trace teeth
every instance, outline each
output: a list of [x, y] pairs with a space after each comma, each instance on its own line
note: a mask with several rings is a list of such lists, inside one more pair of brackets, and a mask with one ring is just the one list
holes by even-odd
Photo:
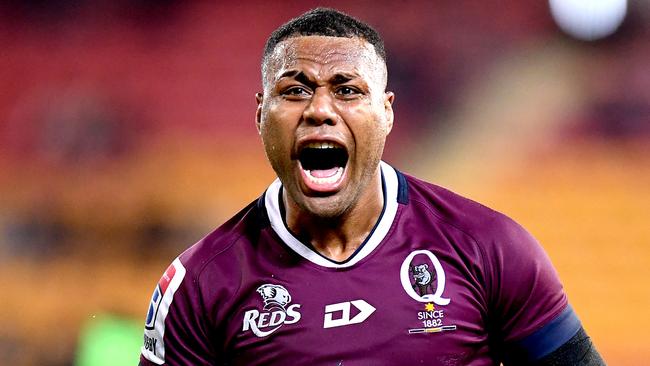
[[312, 170], [305, 170], [307, 176], [311, 182], [321, 185], [322, 184], [332, 184], [337, 182], [341, 177], [343, 173], [343, 167], [338, 167], [336, 173], [329, 177], [325, 177], [321, 178], [312, 176], [311, 171]]
[[339, 148], [341, 147], [337, 144], [333, 142], [327, 142], [323, 141], [325, 142], [310, 142], [305, 145], [305, 148], [324, 149]]

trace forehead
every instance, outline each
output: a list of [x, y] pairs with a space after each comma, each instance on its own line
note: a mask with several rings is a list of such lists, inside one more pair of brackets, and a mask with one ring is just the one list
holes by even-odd
[[318, 75], [341, 72], [351, 72], [356, 73], [363, 77], [374, 78], [382, 74], [384, 63], [376, 53], [373, 46], [362, 38], [353, 38], [318, 36], [300, 36], [284, 40], [277, 45], [270, 57], [264, 71], [267, 77], [276, 78], [287, 70], [296, 69], [309, 73], [314, 73]]

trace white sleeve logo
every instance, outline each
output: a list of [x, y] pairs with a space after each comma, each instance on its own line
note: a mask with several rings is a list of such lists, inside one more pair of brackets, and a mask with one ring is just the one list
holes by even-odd
[[147, 359], [157, 364], [163, 364], [165, 355], [164, 340], [165, 324], [165, 320], [172, 302], [174, 294], [179, 287], [185, 275], [186, 271], [180, 260], [176, 258], [162, 276], [153, 293], [147, 314], [144, 332], [144, 343], [141, 349], [142, 355]]

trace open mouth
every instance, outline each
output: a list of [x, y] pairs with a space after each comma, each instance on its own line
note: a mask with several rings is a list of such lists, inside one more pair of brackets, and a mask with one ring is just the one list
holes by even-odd
[[308, 184], [312, 188], [317, 190], [333, 188], [342, 178], [348, 161], [348, 153], [344, 147], [334, 142], [310, 142], [303, 147], [299, 153], [299, 160]]

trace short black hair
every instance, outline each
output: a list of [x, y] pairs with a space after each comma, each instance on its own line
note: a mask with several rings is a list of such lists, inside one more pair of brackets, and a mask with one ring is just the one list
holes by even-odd
[[378, 56], [386, 63], [386, 54], [383, 40], [379, 34], [369, 25], [355, 18], [337, 10], [329, 8], [321, 8], [319, 7], [309, 11], [298, 17], [292, 19], [278, 28], [271, 34], [266, 43], [262, 60], [262, 65], [267, 58], [274, 50], [278, 43], [286, 39], [301, 36], [324, 36], [354, 38], [356, 37], [361, 38], [373, 45]]

